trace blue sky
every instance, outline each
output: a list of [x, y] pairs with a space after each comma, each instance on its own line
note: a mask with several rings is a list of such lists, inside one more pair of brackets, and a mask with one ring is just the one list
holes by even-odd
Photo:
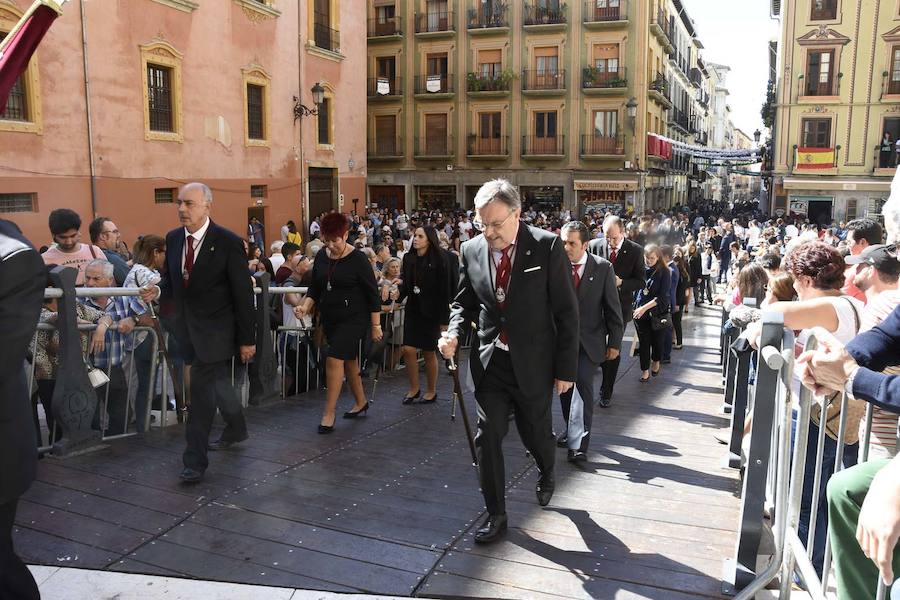
[[700, 52], [706, 61], [728, 65], [732, 70], [725, 82], [730, 93], [729, 100], [735, 125], [751, 136], [756, 127], [762, 129], [760, 110], [764, 101], [768, 75], [768, 54], [767, 47], [769, 40], [779, 38], [779, 22], [769, 18], [769, 2], [765, 0], [682, 0], [686, 10], [694, 22], [698, 36], [705, 48]]

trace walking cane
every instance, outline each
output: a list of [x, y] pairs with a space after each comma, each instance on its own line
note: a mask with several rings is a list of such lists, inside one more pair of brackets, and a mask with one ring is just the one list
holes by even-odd
[[455, 356], [448, 360], [448, 370], [453, 378], [454, 390], [454, 395], [453, 399], [454, 405], [454, 414], [456, 402], [458, 401], [463, 419], [464, 427], [472, 459], [472, 464], [477, 470], [478, 464], [475, 443], [470, 422], [468, 413], [465, 406], [462, 391], [462, 387], [460, 382], [456, 357]]
[[[185, 421], [188, 415], [188, 408], [189, 404], [185, 398], [183, 392], [176, 383], [177, 381], [174, 366], [169, 356], [160, 322], [158, 316], [153, 308], [152, 303], [148, 303], [151, 320], [151, 326], [157, 337], [158, 342], [157, 347], [157, 351], [165, 360], [173, 386], [173, 391], [175, 395], [177, 407], [177, 420], [180, 424]], [[168, 402], [164, 398], [163, 401]]]

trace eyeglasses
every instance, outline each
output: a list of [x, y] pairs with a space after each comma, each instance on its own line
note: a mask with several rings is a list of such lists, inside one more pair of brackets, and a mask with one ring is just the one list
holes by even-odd
[[506, 218], [498, 223], [483, 223], [480, 218], [475, 218], [472, 223], [475, 229], [479, 231], [483, 232], [490, 228], [495, 230], [501, 228], [509, 219], [515, 212], [515, 210], [510, 210], [510, 211]]

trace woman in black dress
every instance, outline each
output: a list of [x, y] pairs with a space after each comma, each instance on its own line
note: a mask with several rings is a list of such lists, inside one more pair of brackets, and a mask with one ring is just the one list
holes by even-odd
[[[403, 355], [410, 387], [403, 399], [403, 404], [410, 404], [420, 397], [424, 403], [434, 402], [436, 398], [436, 385], [438, 369], [437, 342], [449, 321], [450, 290], [447, 262], [434, 227], [417, 227], [413, 233], [411, 250], [403, 257], [401, 283], [399, 290], [399, 299], [407, 298], [403, 334]], [[424, 354], [427, 389], [423, 395], [419, 383], [418, 363], [415, 356], [418, 349]]]
[[312, 270], [312, 282], [302, 303], [294, 308], [295, 317], [301, 318], [318, 306], [327, 344], [325, 349], [327, 393], [325, 409], [318, 430], [320, 434], [331, 433], [334, 429], [336, 405], [345, 377], [356, 402], [353, 410], [344, 413], [344, 418], [355, 418], [366, 413], [369, 406], [363, 390], [358, 359], [361, 344], [370, 328], [373, 341], [380, 341], [382, 334], [380, 318], [381, 304], [372, 267], [365, 255], [348, 242], [349, 221], [343, 213], [330, 213], [321, 220], [321, 235], [325, 245], [316, 255]]
[[671, 273], [663, 258], [660, 248], [652, 243], [644, 248], [646, 268], [645, 275], [646, 280], [645, 287], [639, 290], [635, 300], [633, 317], [639, 341], [640, 354], [641, 382], [648, 382], [651, 376], [658, 376], [661, 366], [662, 351], [666, 330], [654, 330], [652, 326], [652, 317], [670, 313]]

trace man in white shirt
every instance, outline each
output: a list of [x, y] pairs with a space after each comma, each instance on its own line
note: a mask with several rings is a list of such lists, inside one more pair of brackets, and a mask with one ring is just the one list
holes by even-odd
[[270, 260], [274, 273], [285, 263], [285, 259], [281, 252], [284, 242], [279, 239], [271, 244], [270, 249], [271, 253]]
[[471, 237], [471, 233], [473, 228], [472, 224], [469, 219], [468, 215], [464, 214], [458, 225], [459, 230], [460, 234], [460, 241], [463, 242], [468, 241]]
[[788, 222], [785, 228], [785, 237], [795, 238], [799, 236], [799, 229], [795, 226], [793, 222]]
[[761, 234], [761, 230], [756, 220], [751, 220], [747, 232], [747, 245], [748, 251], [752, 252], [754, 248], [758, 245]]

